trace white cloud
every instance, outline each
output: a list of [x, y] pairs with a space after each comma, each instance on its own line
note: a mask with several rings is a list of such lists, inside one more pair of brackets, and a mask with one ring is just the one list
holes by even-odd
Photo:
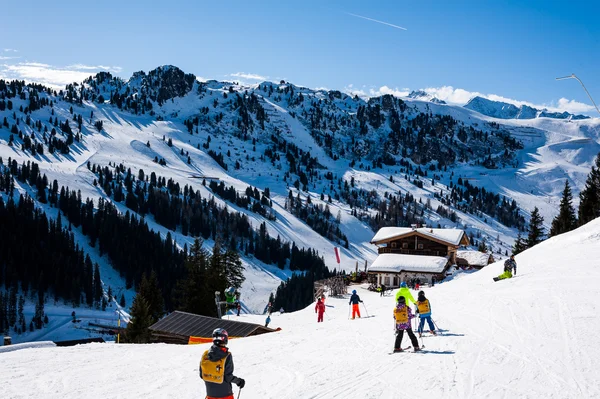
[[106, 66], [100, 65], [96, 66], [92, 66], [81, 64], [74, 64], [66, 67], [65, 69], [86, 70], [95, 71], [102, 70], [110, 72], [119, 73], [122, 71], [122, 68], [117, 66]]
[[243, 79], [252, 80], [258, 80], [263, 81], [268, 80], [268, 77], [256, 74], [240, 72], [236, 72], [229, 75], [229, 76]]
[[7, 56], [0, 56], [0, 60], [4, 60], [17, 59], [21, 57]]
[[22, 62], [14, 64], [4, 64], [0, 66], [0, 76], [9, 79], [17, 79], [45, 84], [52, 87], [61, 88], [68, 84], [75, 82], [80, 82], [96, 72], [103, 70], [109, 70], [115, 72], [121, 71], [121, 67], [88, 66], [81, 64], [72, 65], [67, 67], [58, 67], [43, 63], [33, 62]]
[[565, 98], [558, 99], [558, 103], [557, 108], [573, 113], [595, 113], [597, 112], [594, 106], [572, 100], [569, 100]]
[[406, 97], [409, 93], [409, 89], [405, 88], [400, 89], [396, 88], [393, 89], [387, 86], [382, 86], [377, 89], [372, 87], [367, 89], [364, 85], [361, 89], [353, 87], [353, 84], [349, 84], [342, 90], [346, 93], [352, 96], [356, 95], [364, 99], [368, 99], [370, 97], [376, 97], [388, 94], [397, 97]]
[[9, 48], [4, 48], [3, 51], [6, 52], [18, 52], [18, 50]]

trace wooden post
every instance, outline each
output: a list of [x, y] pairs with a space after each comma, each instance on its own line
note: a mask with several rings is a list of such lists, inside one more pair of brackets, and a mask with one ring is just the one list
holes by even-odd
[[12, 343], [11, 337], [10, 336], [6, 336], [4, 337], [4, 341], [3, 345], [6, 346], [11, 345]]

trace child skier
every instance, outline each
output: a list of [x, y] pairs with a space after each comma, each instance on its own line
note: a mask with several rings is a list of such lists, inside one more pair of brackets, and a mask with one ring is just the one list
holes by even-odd
[[318, 313], [318, 322], [323, 322], [323, 317], [325, 310], [325, 306], [320, 297], [318, 300], [315, 307], [315, 313]]
[[415, 303], [416, 302], [405, 282], [400, 283], [400, 289], [397, 293], [395, 298], [397, 303], [398, 301], [400, 296], [401, 296], [405, 297], [405, 301], [406, 305], [410, 306], [410, 305]]
[[206, 387], [206, 399], [234, 399], [232, 387], [233, 382], [241, 388], [245, 387], [245, 380], [233, 375], [234, 368], [233, 357], [226, 346], [228, 342], [228, 332], [222, 328], [218, 328], [213, 331], [213, 344], [208, 351], [207, 349], [202, 356], [199, 369], [200, 377], [204, 380]]
[[398, 300], [396, 308], [394, 310], [394, 317], [396, 324], [396, 337], [394, 347], [394, 352], [403, 352], [401, 345], [404, 331], [406, 331], [411, 341], [415, 352], [420, 351], [417, 339], [412, 330], [411, 325], [411, 320], [414, 316], [409, 306], [406, 305], [405, 297], [400, 296]]
[[418, 299], [416, 304], [417, 308], [417, 313], [419, 313], [420, 319], [418, 330], [419, 337], [423, 336], [422, 335], [423, 329], [425, 321], [427, 321], [430, 331], [434, 335], [436, 335], [434, 325], [431, 318], [431, 308], [429, 300], [425, 296], [424, 291], [419, 291], [418, 295]]
[[352, 319], [354, 319], [357, 314], [359, 318], [361, 317], [359, 307], [359, 303], [363, 302], [357, 294], [356, 290], [353, 290], [350, 298], [349, 305], [352, 305]]

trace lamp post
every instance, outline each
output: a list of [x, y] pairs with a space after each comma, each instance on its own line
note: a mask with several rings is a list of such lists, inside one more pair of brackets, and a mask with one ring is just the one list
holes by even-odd
[[585, 91], [588, 96], [592, 102], [598, 113], [600, 114], [600, 110], [596, 104], [588, 91], [581, 80], [574, 74], [569, 75], [571, 76], [559, 77], [555, 79], [558, 80], [571, 79], [576, 79], [581, 84]]

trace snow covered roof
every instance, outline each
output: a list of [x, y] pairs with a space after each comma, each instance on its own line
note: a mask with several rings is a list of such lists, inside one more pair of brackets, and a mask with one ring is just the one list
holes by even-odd
[[370, 242], [376, 244], [380, 242], [388, 240], [392, 238], [397, 238], [414, 233], [415, 231], [425, 236], [455, 245], [459, 245], [464, 235], [464, 231], [459, 229], [449, 229], [427, 228], [418, 228], [414, 229], [410, 227], [382, 227], [376, 234]]
[[466, 250], [456, 251], [456, 259], [463, 259], [471, 266], [487, 266], [489, 262], [490, 254], [478, 251]]
[[384, 253], [386, 254], [380, 254], [369, 268], [369, 272], [393, 272], [398, 273], [402, 271], [439, 273], [443, 272], [448, 262], [447, 257], [398, 254]]

